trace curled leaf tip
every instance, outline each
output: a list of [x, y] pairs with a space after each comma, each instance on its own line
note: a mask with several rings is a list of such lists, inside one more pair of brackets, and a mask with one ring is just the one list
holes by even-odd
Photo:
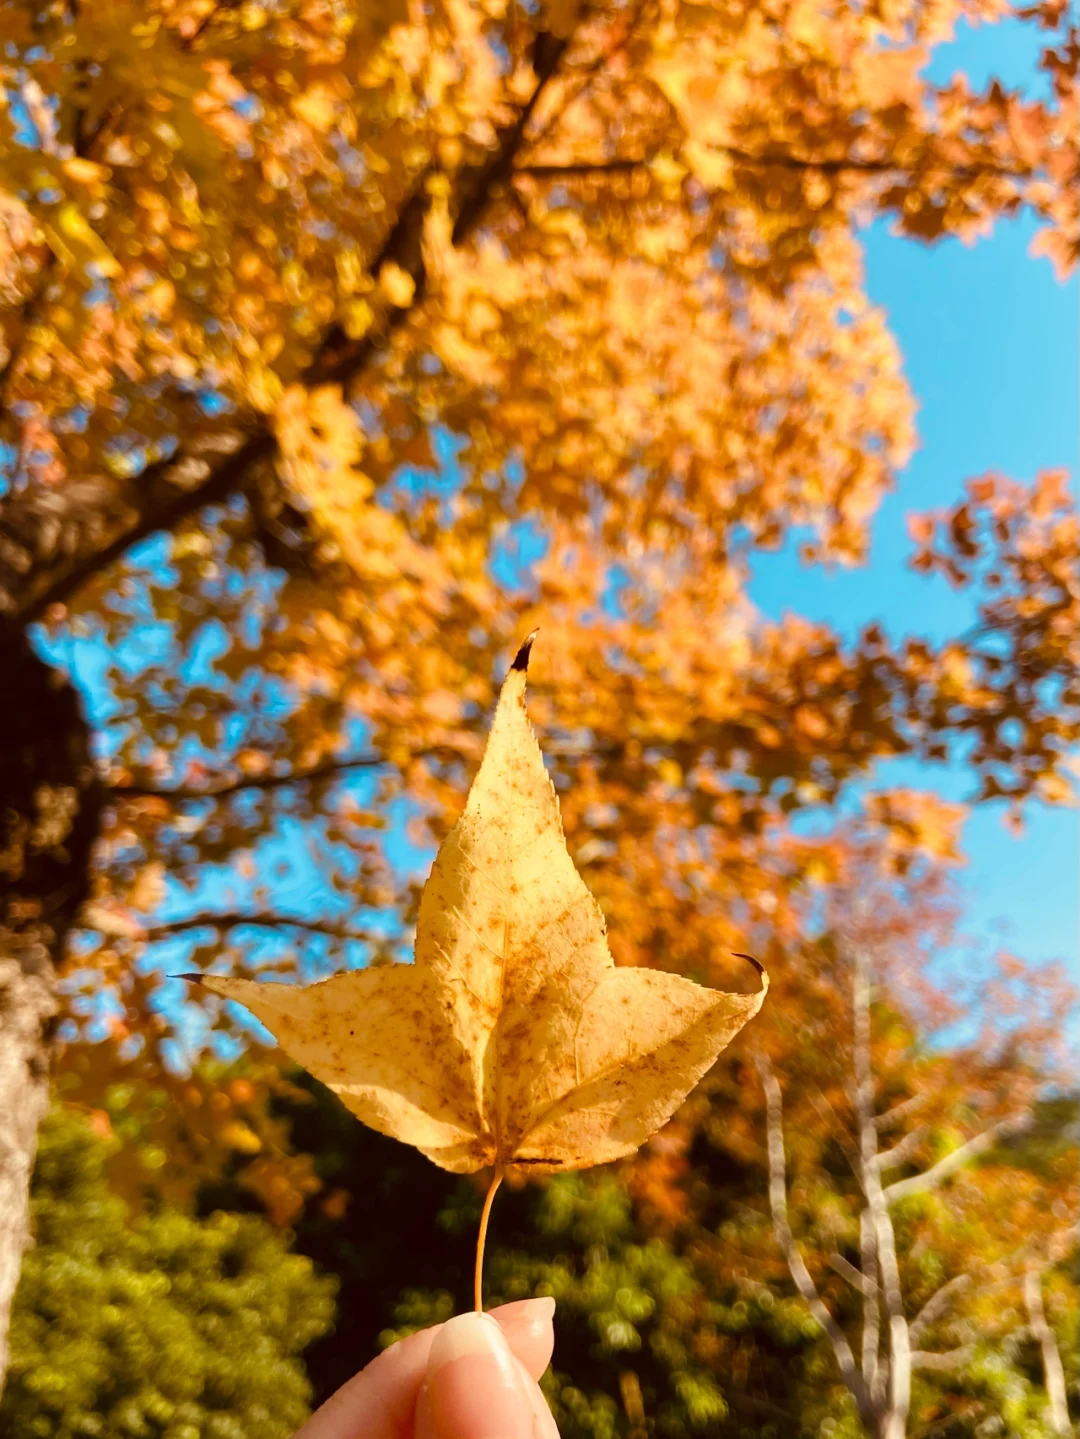
[[539, 630], [533, 630], [527, 637], [518, 650], [511, 665], [510, 670], [527, 671], [529, 659], [532, 647]]
[[175, 978], [200, 984], [203, 982], [204, 976], [198, 973], [182, 973], [168, 977]]
[[749, 962], [763, 979], [765, 978], [765, 970], [760, 961], [750, 954], [741, 952], [731, 952], [733, 957], [740, 958]]

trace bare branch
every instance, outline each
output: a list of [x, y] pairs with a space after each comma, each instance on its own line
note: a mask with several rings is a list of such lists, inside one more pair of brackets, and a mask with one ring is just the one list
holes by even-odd
[[146, 942], [156, 942], [197, 930], [210, 928], [222, 930], [248, 926], [267, 929], [287, 928], [347, 940], [363, 941], [370, 938], [369, 934], [326, 920], [313, 920], [271, 913], [235, 913], [202, 913], [179, 920], [144, 928], [138, 938]]
[[973, 1283], [973, 1276], [967, 1272], [952, 1278], [938, 1288], [922, 1307], [911, 1321], [909, 1327], [909, 1333], [912, 1344], [916, 1343], [929, 1326], [935, 1322], [948, 1308], [954, 1298]]
[[887, 1169], [896, 1167], [906, 1162], [917, 1149], [925, 1135], [926, 1131], [926, 1126], [919, 1126], [890, 1149], [878, 1154], [875, 1160], [879, 1174]]
[[157, 925], [146, 926], [125, 914], [115, 912], [99, 904], [88, 903], [80, 911], [80, 923], [83, 928], [96, 930], [112, 937], [142, 943], [152, 943], [202, 929], [224, 930], [244, 926], [272, 929], [284, 928], [324, 935], [337, 939], [362, 941], [371, 938], [367, 932], [350, 928], [330, 920], [309, 919], [266, 912], [240, 912], [200, 913]]
[[[871, 978], [868, 958], [861, 948], [854, 954], [852, 970], [853, 998], [854, 1059], [862, 1168], [860, 1177], [866, 1199], [880, 1283], [889, 1322], [888, 1400], [882, 1439], [901, 1439], [906, 1434], [911, 1388], [910, 1341], [904, 1307], [894, 1230], [880, 1179], [877, 1148], [877, 1129], [873, 1121], [873, 1093], [871, 1012]], [[879, 1403], [883, 1397], [885, 1373], [878, 1367], [871, 1388]]]
[[862, 1294], [868, 1297], [879, 1292], [877, 1283], [865, 1275], [838, 1252], [834, 1252], [829, 1257], [828, 1262], [832, 1268]]
[[[329, 759], [308, 769], [254, 776], [247, 775], [223, 783], [204, 786], [181, 786], [158, 788], [133, 784], [119, 784], [107, 786], [108, 796], [118, 799], [162, 798], [175, 802], [193, 802], [217, 799], [248, 791], [271, 790], [296, 784], [307, 783], [358, 770], [387, 766], [391, 763], [386, 757], [374, 753], [345, 759]], [[417, 756], [436, 753], [434, 751], [418, 751]]]
[[574, 162], [563, 164], [523, 164], [514, 168], [513, 173], [514, 178], [523, 177], [550, 180], [559, 180], [575, 178], [598, 178], [609, 175], [628, 174], [648, 168], [650, 162], [647, 158], [637, 159], [615, 159], [597, 162]]
[[860, 1215], [860, 1260], [864, 1281], [871, 1285], [864, 1293], [861, 1357], [863, 1375], [875, 1403], [880, 1404], [884, 1398], [884, 1389], [887, 1376], [887, 1366], [881, 1363], [881, 1302], [880, 1275], [874, 1227], [869, 1209], [864, 1209]]
[[1025, 1302], [1032, 1334], [1039, 1341], [1044, 1373], [1044, 1380], [1050, 1407], [1052, 1425], [1056, 1433], [1064, 1439], [1072, 1433], [1068, 1410], [1067, 1395], [1063, 1365], [1055, 1336], [1047, 1320], [1043, 1303], [1041, 1272], [1033, 1265], [1026, 1270], [1024, 1288]]
[[976, 1350], [973, 1344], [966, 1344], [950, 1351], [940, 1352], [913, 1351], [910, 1356], [911, 1367], [926, 1370], [947, 1371], [961, 1367], [972, 1359]]
[[920, 1092], [897, 1104], [874, 1120], [878, 1133], [882, 1133], [894, 1127], [912, 1112], [922, 1107], [927, 1101], [929, 1097], [928, 1090]]
[[[867, 1173], [876, 1173], [877, 1155], [877, 1132], [873, 1117], [874, 1104], [868, 979], [857, 960], [854, 973], [853, 1010], [853, 1059], [854, 1077], [853, 1096], [858, 1132], [859, 1155], [856, 1174], [865, 1190]], [[862, 1371], [874, 1403], [879, 1406], [883, 1405], [889, 1369], [881, 1360], [881, 1303], [885, 1278], [879, 1241], [879, 1234], [870, 1203], [860, 1216], [860, 1252], [864, 1276], [872, 1282], [872, 1288], [864, 1290], [862, 1342]]]
[[924, 1173], [890, 1184], [884, 1190], [885, 1201], [890, 1205], [908, 1196], [933, 1188], [972, 1159], [992, 1148], [997, 1142], [1006, 1137], [1023, 1132], [1033, 1125], [1033, 1117], [1029, 1110], [1007, 1117], [960, 1146]]
[[864, 1419], [871, 1419], [873, 1409], [867, 1389], [846, 1336], [822, 1299], [791, 1232], [787, 1206], [786, 1169], [781, 1091], [767, 1058], [758, 1054], [756, 1063], [765, 1091], [767, 1106], [767, 1131], [769, 1166], [769, 1193], [774, 1233], [796, 1287], [829, 1340], [841, 1374]]
[[[910, 1335], [913, 1343], [920, 1340], [928, 1327], [944, 1314], [953, 1300], [977, 1282], [979, 1295], [985, 1299], [992, 1290], [1016, 1284], [1020, 1267], [1039, 1267], [1041, 1261], [1035, 1256], [1045, 1254], [1046, 1235], [1039, 1233], [1009, 1253], [996, 1260], [955, 1276], [939, 1287], [910, 1322]], [[1070, 1228], [1061, 1231], [1071, 1241], [1074, 1233]]]
[[[915, 179], [919, 173], [918, 165], [908, 166], [902, 165], [891, 159], [873, 160], [857, 160], [848, 155], [829, 157], [800, 156], [787, 152], [757, 153], [731, 145], [713, 148], [720, 149], [735, 161], [764, 168], [773, 167], [833, 174], [839, 174], [848, 172], [887, 175], [908, 171]], [[968, 181], [986, 176], [1020, 179], [1028, 178], [1029, 171], [1013, 171], [1001, 166], [976, 164], [969, 166], [950, 166], [946, 172], [949, 179]], [[945, 168], [931, 164], [927, 169], [936, 173]]]
[[[829, 174], [853, 174], [886, 175], [910, 172], [916, 178], [919, 170], [891, 159], [859, 160], [848, 155], [838, 156], [797, 155], [786, 151], [756, 152], [731, 145], [714, 145], [712, 149], [741, 165], [764, 169], [775, 168]], [[539, 164], [524, 163], [514, 168], [513, 174], [543, 179], [588, 178], [631, 172], [649, 168], [653, 156], [623, 158], [615, 157], [602, 160]], [[927, 167], [935, 173], [943, 171], [951, 181], [970, 181], [985, 176], [1014, 179], [1029, 179], [1029, 172], [988, 164], [945, 168], [931, 165]]]
[[[106, 798], [118, 800], [152, 798], [178, 803], [208, 801], [252, 791], [270, 791], [298, 784], [311, 783], [356, 771], [394, 766], [398, 762], [374, 752], [342, 759], [331, 758], [309, 768], [259, 775], [247, 775], [199, 786], [151, 786], [134, 783], [105, 784], [103, 788]], [[604, 757], [608, 752], [602, 745], [588, 747], [552, 747], [545, 752], [552, 758], [572, 761], [588, 757]], [[449, 746], [427, 746], [408, 751], [408, 759], [444, 759], [449, 762], [463, 758], [461, 751]]]

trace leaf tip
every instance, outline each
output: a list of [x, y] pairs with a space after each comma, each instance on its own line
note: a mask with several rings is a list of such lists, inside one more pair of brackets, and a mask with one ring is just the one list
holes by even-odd
[[198, 984], [203, 983], [204, 975], [197, 973], [179, 973], [168, 977], [192, 982]]
[[755, 969], [766, 985], [767, 983], [767, 976], [763, 964], [753, 956], [747, 953], [739, 952], [731, 952], [734, 957], [743, 959], [750, 963]]
[[513, 671], [527, 671], [531, 650], [539, 630], [534, 629], [527, 637], [518, 650], [509, 668]]

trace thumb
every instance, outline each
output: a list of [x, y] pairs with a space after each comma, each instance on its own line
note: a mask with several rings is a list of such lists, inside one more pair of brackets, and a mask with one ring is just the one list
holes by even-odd
[[465, 1313], [448, 1320], [439, 1330], [431, 1346], [425, 1381], [418, 1400], [415, 1431], [416, 1439], [547, 1439], [558, 1434], [538, 1387], [512, 1353], [498, 1323], [489, 1314]]

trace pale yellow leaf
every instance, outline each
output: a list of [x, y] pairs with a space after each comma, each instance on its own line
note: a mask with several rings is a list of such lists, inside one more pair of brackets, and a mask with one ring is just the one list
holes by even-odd
[[460, 819], [439, 851], [421, 901], [414, 963], [350, 973], [307, 988], [211, 976], [202, 981], [216, 993], [244, 1004], [274, 1033], [287, 1053], [321, 1079], [370, 1127], [415, 1145], [443, 1168], [467, 1173], [490, 1164], [542, 1173], [579, 1168], [627, 1156], [663, 1124], [736, 1033], [760, 1008], [768, 982], [753, 996], [705, 989], [682, 977], [640, 968], [616, 968], [608, 949], [602, 913], [572, 863], [563, 838], [558, 802], [524, 708], [527, 641], [505, 681], [483, 760]]

